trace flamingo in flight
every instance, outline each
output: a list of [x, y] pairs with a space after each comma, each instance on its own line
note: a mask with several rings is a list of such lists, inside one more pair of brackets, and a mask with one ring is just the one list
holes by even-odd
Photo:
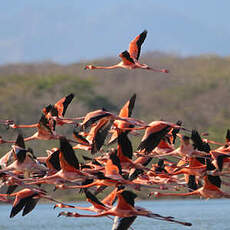
[[[44, 121], [45, 119], [53, 126], [54, 130], [56, 125], [57, 125], [61, 126], [65, 124], [71, 124], [77, 119], [64, 118], [64, 116], [69, 105], [72, 101], [74, 97], [74, 94], [70, 94], [62, 98], [53, 105], [50, 104], [42, 109], [42, 118], [40, 118]], [[13, 122], [15, 121], [7, 120], [6, 123], [9, 126], [14, 129], [19, 128], [39, 128], [39, 127], [41, 124], [41, 119], [38, 123], [26, 125], [17, 125]], [[0, 119], [0, 123], [1, 125], [1, 121]], [[78, 118], [81, 119], [83, 118]]]
[[70, 205], [62, 204], [64, 203], [59, 203], [54, 206], [54, 209], [58, 207], [61, 208], [72, 208], [76, 209], [89, 211], [99, 213], [109, 210], [112, 206], [115, 201], [117, 191], [119, 188], [120, 187], [116, 188], [103, 199], [102, 201], [98, 200], [98, 198], [89, 191], [86, 188], [84, 191], [85, 194], [88, 202], [92, 204], [90, 207], [82, 207]]
[[12, 218], [16, 215], [22, 210], [23, 210], [22, 216], [24, 216], [31, 212], [34, 209], [40, 198], [43, 198], [54, 202], [58, 202], [58, 203], [60, 202], [46, 195], [46, 191], [45, 190], [37, 189], [25, 188], [15, 193], [9, 194], [0, 194], [0, 198], [8, 196], [13, 197], [15, 197], [15, 199], [13, 203], [10, 215], [10, 218]]
[[119, 54], [119, 56], [122, 60], [121, 62], [115, 65], [109, 66], [101, 66], [87, 65], [86, 64], [85, 69], [91, 69], [89, 70], [98, 69], [111, 69], [122, 68], [131, 70], [132, 69], [141, 69], [148, 70], [156, 72], [161, 72], [166, 73], [170, 72], [166, 69], [156, 69], [151, 67], [146, 64], [142, 64], [138, 62], [141, 50], [141, 47], [147, 35], [147, 30], [144, 30], [143, 32], [130, 42], [128, 51], [126, 50], [123, 52]]
[[135, 201], [134, 200], [137, 196], [136, 194], [130, 191], [126, 190], [122, 190], [117, 192], [117, 197], [118, 199], [117, 206], [114, 207], [95, 215], [85, 215], [79, 214], [75, 212], [60, 212], [58, 216], [74, 217], [78, 218], [79, 217], [99, 217], [111, 215], [111, 216], [126, 217], [139, 216], [143, 216], [160, 220], [172, 222], [180, 224], [185, 226], [189, 226], [193, 225], [191, 223], [179, 221], [170, 216], [165, 217], [158, 214], [156, 214], [141, 207], [133, 206], [135, 205]]

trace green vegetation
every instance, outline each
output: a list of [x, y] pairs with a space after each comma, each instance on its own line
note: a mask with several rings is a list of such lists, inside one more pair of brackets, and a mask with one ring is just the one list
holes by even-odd
[[[113, 112], [117, 113], [119, 109], [130, 97], [133, 93], [137, 94], [136, 105], [133, 116], [148, 122], [159, 119], [163, 119], [171, 121], [183, 120], [185, 126], [189, 128], [196, 128], [202, 132], [206, 131], [210, 134], [209, 138], [218, 141], [223, 141], [227, 127], [230, 128], [230, 108], [228, 104], [230, 96], [230, 57], [222, 58], [217, 56], [211, 55], [183, 58], [172, 55], [165, 55], [157, 53], [149, 53], [144, 55], [141, 61], [155, 67], [170, 69], [170, 74], [157, 73], [140, 70], [135, 70], [131, 71], [125, 70], [109, 70], [84, 71], [84, 63], [81, 63], [64, 66], [51, 63], [27, 64], [8, 65], [0, 67], [0, 86], [1, 96], [0, 119], [13, 119], [18, 123], [25, 124], [36, 123], [39, 119], [41, 115], [41, 110], [46, 104], [54, 103], [63, 96], [73, 92], [76, 95], [67, 112], [66, 117], [78, 117], [83, 115], [88, 111], [104, 107]], [[34, 141], [26, 145], [36, 149], [36, 154], [45, 155], [45, 149], [59, 145], [57, 141]], [[0, 129], [0, 135], [7, 139], [15, 139], [17, 132], [16, 130], [7, 130], [3, 125]], [[102, 60], [95, 60], [92, 64], [108, 65], [118, 62], [114, 59], [106, 59]], [[65, 126], [56, 130], [70, 136], [73, 127]], [[0, 157], [10, 148], [6, 145], [1, 145]], [[35, 130], [22, 130], [25, 136], [31, 135]]]

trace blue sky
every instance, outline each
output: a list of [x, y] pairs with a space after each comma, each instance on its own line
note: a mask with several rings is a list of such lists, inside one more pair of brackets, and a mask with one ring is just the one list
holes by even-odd
[[1, 1], [0, 16], [0, 64], [20, 62], [52, 61], [66, 64], [80, 61], [109, 56], [118, 56], [118, 54], [128, 48], [128, 42], [145, 29], [149, 30], [148, 36], [143, 46], [143, 52], [154, 51], [154, 50], [185, 55], [214, 54], [229, 56], [230, 28], [230, 13], [229, 15], [230, 4], [230, 0], [195, 0], [191, 1], [183, 0], [99, 0], [27, 0], [11, 1]]

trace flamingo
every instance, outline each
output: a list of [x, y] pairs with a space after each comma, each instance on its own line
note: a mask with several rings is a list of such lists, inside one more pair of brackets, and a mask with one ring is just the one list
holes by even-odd
[[127, 117], [125, 118], [120, 117], [108, 111], [103, 108], [98, 110], [97, 110], [87, 113], [83, 121], [80, 125], [83, 129], [87, 129], [89, 127], [93, 124], [97, 122], [102, 119], [110, 120], [112, 121], [116, 120], [120, 120], [128, 122], [133, 125], [136, 125], [141, 126], [145, 128], [145, 124], [141, 121], [136, 119]]
[[42, 140], [58, 139], [61, 137], [55, 133], [55, 125], [56, 125], [52, 120], [48, 120], [44, 114], [43, 113], [38, 123], [30, 125], [18, 125], [14, 124], [10, 126], [13, 128], [37, 128], [38, 131], [30, 137], [24, 138], [24, 141], [29, 141], [37, 139]]
[[101, 66], [87, 65], [86, 64], [85, 69], [91, 69], [89, 70], [98, 69], [111, 69], [122, 68], [130, 70], [133, 69], [141, 69], [148, 70], [156, 72], [159, 72], [168, 73], [169, 71], [165, 69], [156, 69], [149, 66], [148, 65], [139, 63], [138, 60], [140, 55], [141, 49], [141, 47], [147, 35], [147, 30], [145, 30], [140, 34], [135, 38], [135, 39], [130, 42], [129, 47], [129, 51], [125, 50], [125, 51], [119, 54], [119, 56], [122, 60], [121, 62], [115, 65], [109, 66]]
[[112, 151], [110, 154], [109, 158], [106, 163], [105, 168], [105, 174], [101, 171], [99, 171], [93, 174], [98, 178], [98, 179], [91, 183], [84, 185], [82, 185], [64, 186], [64, 188], [73, 189], [79, 188], [80, 189], [90, 188], [96, 186], [116, 186], [123, 185], [130, 186], [135, 189], [139, 189], [141, 187], [153, 188], [152, 186], [148, 186], [148, 185], [130, 181], [123, 178], [122, 174], [122, 170], [119, 158], [117, 155], [116, 151]]
[[146, 127], [145, 133], [137, 149], [142, 151], [142, 150], [147, 153], [149, 153], [159, 144], [161, 140], [171, 129], [176, 128], [180, 128], [180, 126], [170, 122], [160, 121], [154, 121], [150, 123], [149, 124], [147, 128]]
[[71, 124], [76, 123], [76, 120], [80, 120], [83, 118], [64, 118], [64, 116], [69, 105], [72, 101], [74, 97], [74, 94], [72, 93], [62, 98], [53, 105], [50, 104], [44, 108], [42, 110], [45, 115], [48, 119], [53, 119], [56, 121], [56, 125], [57, 125], [61, 126], [65, 124]]
[[111, 215], [111, 216], [126, 217], [139, 216], [143, 216], [160, 220], [177, 223], [185, 226], [189, 226], [193, 225], [191, 223], [179, 221], [170, 216], [166, 217], [156, 214], [141, 207], [134, 206], [135, 202], [134, 200], [137, 196], [136, 194], [128, 190], [122, 190], [117, 192], [118, 201], [116, 206], [108, 210], [95, 215], [82, 215], [75, 212], [76, 213], [66, 212], [62, 212], [57, 216], [76, 217], [99, 217]]
[[[85, 189], [85, 194], [87, 198], [87, 201], [91, 203], [93, 205], [89, 207], [82, 207], [70, 205], [66, 205], [62, 203], [56, 204], [54, 207], [54, 209], [58, 207], [61, 208], [72, 208], [82, 210], [91, 211], [93, 212], [100, 213], [107, 210], [112, 207], [112, 205], [114, 202], [116, 198], [116, 193], [119, 188], [115, 188], [112, 192], [101, 201], [97, 199], [97, 197], [93, 195], [90, 191], [86, 190]], [[114, 218], [114, 222], [113, 229], [116, 230], [120, 229], [122, 227], [124, 230], [129, 228], [136, 218], [136, 216], [132, 217], [125, 217], [121, 218], [117, 217]]]
[[44, 190], [38, 189], [25, 188], [15, 193], [10, 194], [0, 194], [0, 197], [6, 197], [4, 196], [13, 197], [15, 196], [15, 201], [14, 199], [12, 210], [11, 208], [10, 218], [12, 218], [16, 215], [23, 209], [22, 217], [23, 216], [24, 216], [31, 212], [35, 207], [40, 198], [42, 198], [53, 201], [54, 202], [58, 202], [58, 201], [46, 195], [46, 193]]
[[[132, 96], [125, 104], [121, 109], [119, 115], [119, 117], [124, 118], [131, 117], [133, 109], [135, 104], [136, 98], [136, 94], [133, 94]], [[111, 130], [112, 135], [110, 139], [109, 144], [113, 143], [116, 139], [117, 141], [118, 133], [116, 127], [120, 130], [122, 130], [122, 128], [130, 128], [134, 126], [125, 121], [119, 120], [115, 120], [113, 125], [116, 126], [114, 127], [116, 128]], [[125, 132], [129, 132], [132, 130], [125, 130]]]
[[58, 207], [61, 208], [72, 208], [82, 210], [90, 211], [98, 213], [100, 213], [109, 209], [110, 209], [115, 201], [117, 191], [121, 188], [117, 187], [119, 188], [116, 188], [103, 199], [102, 201], [98, 200], [98, 198], [89, 191], [86, 188], [84, 191], [85, 194], [88, 202], [92, 204], [92, 206], [88, 207], [82, 207], [70, 205], [66, 205], [62, 203], [59, 203], [54, 206], [54, 209]]
[[112, 121], [107, 119], [108, 118], [103, 118], [98, 121], [98, 122], [91, 125], [91, 128], [86, 138], [90, 143], [91, 145], [91, 154], [94, 154], [98, 152], [104, 144], [106, 138], [111, 127], [112, 123]]
[[[204, 138], [207, 134], [201, 134], [196, 130], [189, 130], [184, 128], [181, 121], [174, 123], [163, 121], [154, 121], [148, 124], [140, 120], [131, 117], [136, 98], [135, 94], [129, 99], [121, 109], [118, 116], [102, 109], [90, 112], [80, 119], [84, 120], [81, 124], [77, 124], [78, 128], [74, 129], [73, 135], [79, 145], [72, 147], [68, 138], [55, 134], [55, 126], [70, 123], [78, 118], [68, 119], [64, 118], [67, 107], [73, 99], [73, 95], [71, 94], [59, 100], [56, 104], [45, 107], [39, 123], [21, 127], [30, 127], [39, 129], [33, 136], [25, 139], [25, 141], [35, 139], [44, 140], [59, 139], [60, 146], [47, 150], [48, 156], [36, 157], [30, 148], [26, 148], [22, 134], [19, 134], [16, 141], [6, 141], [0, 138], [0, 143], [13, 143], [12, 147], [0, 160], [0, 187], [7, 190], [4, 194], [0, 194], [0, 201], [14, 204], [10, 216], [13, 217], [23, 210], [22, 214], [25, 215], [33, 209], [40, 198], [44, 198], [56, 202], [55, 207], [80, 209], [94, 212], [95, 215], [81, 215], [77, 213], [61, 212], [60, 215], [76, 217], [88, 217], [115, 216], [113, 230], [127, 229], [139, 215], [177, 223], [189, 226], [190, 223], [178, 221], [170, 217], [165, 217], [136, 206], [134, 202], [136, 195], [130, 191], [124, 190], [126, 187], [138, 190], [142, 188], [151, 188], [151, 195], [157, 197], [170, 196], [185, 196], [196, 195], [206, 198], [230, 198], [230, 194], [223, 189], [220, 185], [230, 185], [219, 176], [229, 177], [230, 173], [228, 169], [230, 160], [230, 130], [227, 131], [225, 144]], [[66, 204], [56, 201], [44, 191], [34, 186], [42, 184], [54, 184], [55, 188], [66, 189], [80, 189], [85, 192], [86, 198], [92, 205], [86, 208]], [[144, 135], [138, 147], [139, 151], [133, 153], [132, 143], [128, 135], [137, 130], [144, 130]], [[93, 154], [97, 152], [97, 155], [82, 155], [84, 162], [78, 161], [78, 155], [75, 155], [74, 149], [84, 149]], [[116, 187], [110, 194], [101, 201], [95, 196], [111, 186]], [[105, 141], [109, 132], [113, 133], [110, 142], [118, 141], [116, 148], [107, 149]], [[14, 128], [19, 127], [9, 120], [0, 121]], [[174, 146], [177, 136], [180, 140], [180, 145], [176, 150]], [[191, 133], [191, 137], [180, 133], [184, 131]], [[209, 144], [220, 145], [213, 150]], [[153, 158], [153, 166], [147, 167]], [[20, 192], [13, 192], [19, 186]], [[117, 205], [113, 204], [118, 197]], [[181, 192], [180, 188], [188, 190]], [[12, 197], [16, 197], [13, 203]], [[136, 159], [132, 158], [135, 153]], [[183, 178], [179, 174], [184, 174]]]
[[0, 173], [4, 172], [8, 172], [15, 171], [20, 173], [29, 172], [43, 172], [47, 171], [47, 168], [37, 162], [32, 150], [30, 149], [25, 149], [25, 145], [24, 143], [23, 136], [20, 134], [19, 134], [16, 141], [16, 144], [11, 147], [13, 147], [13, 151], [12, 151], [14, 158], [14, 162], [13, 162], [4, 168], [2, 169], [0, 169]]
[[27, 183], [29, 185], [45, 183], [46, 184], [62, 184], [67, 181], [72, 181], [77, 182], [81, 181], [90, 176], [89, 174], [84, 172], [80, 170], [79, 163], [77, 158], [72, 147], [68, 141], [65, 137], [61, 137], [60, 140], [60, 149], [57, 154], [59, 154], [57, 158], [56, 154], [54, 161], [58, 161], [59, 159], [59, 164], [58, 166], [57, 162], [51, 167], [55, 167], [55, 168], [60, 166], [60, 170], [58, 171], [54, 174], [37, 180], [33, 182]]
[[[40, 191], [35, 191], [27, 188], [15, 193], [9, 195], [10, 197], [14, 196], [16, 197], [14, 201], [12, 209], [10, 214], [10, 218], [12, 218], [16, 215], [23, 209], [23, 213], [22, 214], [23, 216], [27, 214], [33, 210], [37, 203], [39, 199], [39, 195], [44, 194]], [[0, 196], [4, 196], [7, 195], [8, 197], [8, 194], [0, 194]]]
[[[50, 104], [42, 109], [42, 117], [40, 118], [45, 118], [51, 123], [50, 119], [51, 120], [55, 120], [55, 124], [53, 124], [53, 128], [55, 129], [55, 125], [71, 124], [75, 121], [83, 118], [70, 119], [64, 118], [64, 116], [69, 105], [74, 97], [74, 94], [70, 94], [62, 98], [57, 102], [53, 105]], [[38, 128], [41, 120], [38, 123], [26, 125], [18, 125], [13, 122], [14, 121], [9, 120], [8, 123], [8, 125], [12, 128]]]
[[66, 205], [62, 203], [59, 203], [54, 206], [54, 209], [58, 207], [61, 208], [72, 208], [82, 210], [90, 211], [94, 212], [99, 213], [101, 212], [110, 209], [104, 203], [98, 200], [96, 196], [93, 195], [90, 191], [86, 190], [84, 191], [88, 202], [89, 202], [93, 205], [89, 207], [82, 207], [70, 205]]
[[214, 176], [208, 175], [204, 177], [204, 184], [202, 187], [191, 192], [185, 193], [164, 193], [156, 192], [150, 193], [150, 195], [154, 195], [155, 197], [174, 196], [190, 196], [197, 195], [207, 199], [212, 198], [230, 198], [230, 194], [226, 192], [224, 192], [219, 188], [220, 186], [221, 181], [219, 177], [218, 176]]

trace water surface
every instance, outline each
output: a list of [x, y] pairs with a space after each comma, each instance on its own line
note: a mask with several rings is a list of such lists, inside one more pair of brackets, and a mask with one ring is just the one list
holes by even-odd
[[[190, 222], [194, 225], [191, 227], [185, 227], [177, 224], [169, 223], [163, 221], [155, 220], [143, 217], [138, 217], [132, 226], [136, 230], [142, 229], [149, 230], [151, 229], [156, 230], [182, 230], [186, 229], [197, 230], [230, 230], [230, 220], [229, 216], [230, 210], [230, 200], [223, 199], [221, 200], [184, 200], [142, 201], [136, 202], [138, 206], [141, 206], [154, 212], [163, 215], [171, 215], [180, 220]], [[20, 212], [18, 215], [11, 219], [9, 217], [11, 206], [7, 205], [0, 205], [0, 230], [78, 230], [76, 229], [85, 230], [93, 230], [97, 229], [102, 230], [107, 230], [112, 228], [112, 221], [106, 217], [100, 218], [71, 218], [61, 217], [57, 218], [57, 214], [62, 210], [58, 209], [53, 210], [53, 204], [38, 204], [32, 212], [23, 218]], [[80, 206], [88, 206], [86, 202], [77, 203]], [[66, 209], [67, 211], [71, 211], [71, 209]]]

